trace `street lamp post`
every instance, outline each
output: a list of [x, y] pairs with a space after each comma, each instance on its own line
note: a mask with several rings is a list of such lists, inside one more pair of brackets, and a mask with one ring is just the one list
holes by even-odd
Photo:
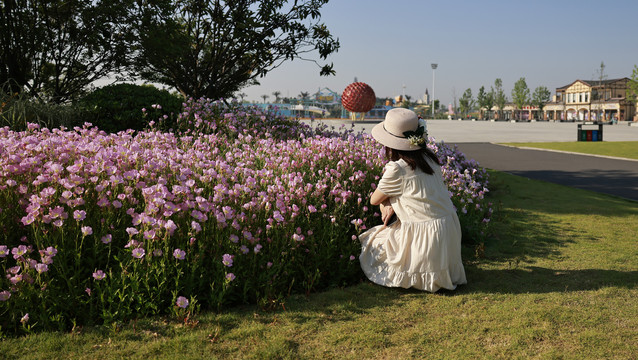
[[435, 104], [435, 99], [434, 95], [435, 93], [434, 89], [435, 81], [435, 69], [437, 69], [438, 65], [439, 64], [433, 63], [431, 65], [433, 72], [433, 77], [432, 96], [432, 119], [434, 119], [434, 115], [435, 109], [434, 110]]

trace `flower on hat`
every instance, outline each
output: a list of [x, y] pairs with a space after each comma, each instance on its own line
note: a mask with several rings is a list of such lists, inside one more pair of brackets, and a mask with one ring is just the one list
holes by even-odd
[[403, 134], [411, 145], [423, 147], [427, 146], [426, 142], [427, 134], [425, 121], [423, 119], [419, 119], [419, 125], [415, 131], [407, 131], [403, 132]]

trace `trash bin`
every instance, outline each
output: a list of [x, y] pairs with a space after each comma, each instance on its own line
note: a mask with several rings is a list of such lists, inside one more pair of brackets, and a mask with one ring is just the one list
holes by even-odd
[[577, 141], [603, 141], [603, 123], [586, 123], [584, 124], [577, 124]]

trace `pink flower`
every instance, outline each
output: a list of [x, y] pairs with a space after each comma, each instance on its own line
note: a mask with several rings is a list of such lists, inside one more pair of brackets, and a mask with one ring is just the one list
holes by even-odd
[[229, 282], [233, 281], [236, 278], [234, 274], [232, 273], [228, 273], [225, 277]]
[[146, 230], [148, 231], [144, 231], [144, 239], [149, 240], [151, 240], [156, 237], [155, 236], [156, 234], [154, 230]]
[[175, 221], [168, 219], [170, 220], [167, 220], [164, 226], [168, 231], [169, 235], [172, 235], [177, 228], [177, 225], [173, 222]]
[[7, 246], [5, 245], [0, 245], [0, 258], [3, 258], [9, 255], [9, 250]]
[[29, 314], [27, 313], [21, 318], [20, 322], [23, 324], [27, 323], [29, 320]]
[[233, 260], [234, 256], [229, 254], [224, 254], [222, 258], [222, 264], [228, 267], [232, 267], [233, 265]]
[[86, 211], [82, 210], [75, 210], [73, 214], [74, 219], [78, 221], [81, 221], [85, 219], [86, 217]]
[[186, 252], [180, 249], [175, 249], [173, 253], [174, 258], [178, 259], [179, 260], [184, 260], [186, 255]]
[[93, 232], [92, 228], [89, 226], [84, 226], [80, 228], [83, 235], [84, 236], [88, 236], [92, 234]]
[[5, 291], [0, 292], [0, 301], [6, 301], [11, 297], [11, 293], [9, 291], [5, 290]]
[[135, 248], [132, 252], [132, 256], [135, 258], [139, 259], [144, 257], [145, 255], [145, 250], [141, 248]]
[[101, 270], [97, 270], [97, 271], [92, 274], [92, 275], [94, 279], [100, 281], [98, 280], [103, 280], [106, 276], [106, 274]]
[[158, 257], [163, 255], [163, 251], [160, 249], [156, 249], [154, 250], [153, 251], [153, 256]]
[[20, 258], [21, 257], [26, 254], [28, 250], [27, 246], [23, 245], [19, 245], [19, 246], [12, 249], [13, 258], [16, 259]]
[[101, 241], [105, 244], [109, 244], [112, 240], [112, 236], [111, 234], [108, 234], [104, 235], [101, 239]]
[[39, 273], [47, 272], [48, 270], [48, 268], [47, 264], [41, 263], [39, 263], [35, 265], [35, 270]]
[[186, 298], [182, 296], [180, 296], [177, 298], [176, 305], [181, 308], [185, 308], [188, 307], [189, 303], [189, 300]]

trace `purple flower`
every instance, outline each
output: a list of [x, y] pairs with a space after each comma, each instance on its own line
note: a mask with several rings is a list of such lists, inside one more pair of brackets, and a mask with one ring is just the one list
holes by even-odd
[[242, 245], [240, 249], [240, 250], [244, 255], [249, 253], [249, 249], [244, 245]]
[[232, 273], [228, 273], [225, 277], [229, 282], [232, 281], [236, 278], [234, 274]]
[[145, 250], [141, 248], [135, 248], [132, 252], [132, 256], [135, 258], [139, 259], [145, 256]]
[[176, 259], [180, 260], [184, 260], [186, 255], [186, 252], [178, 248], [174, 250], [173, 255]]
[[160, 249], [156, 249], [154, 250], [153, 251], [153, 256], [158, 257], [163, 255], [163, 251]]
[[172, 235], [176, 229], [177, 227], [173, 220], [167, 220], [167, 221], [164, 226], [168, 231], [169, 235]]
[[12, 249], [13, 258], [16, 259], [20, 258], [21, 257], [26, 254], [28, 250], [27, 246], [23, 245], [19, 245], [19, 246]]
[[222, 262], [225, 266], [230, 267], [234, 266], [233, 265], [233, 260], [234, 256], [229, 254], [224, 254], [223, 257]]
[[75, 210], [73, 214], [74, 219], [80, 221], [84, 220], [86, 217], [86, 211], [82, 210]]
[[85, 292], [89, 295], [87, 296], [91, 296], [91, 289], [87, 287], [86, 289], [85, 287]]
[[131, 236], [138, 234], [139, 232], [136, 228], [132, 227], [128, 227], [130, 228], [126, 228], [126, 232]]
[[83, 236], [87, 236], [92, 234], [93, 232], [92, 228], [89, 226], [83, 226], [81, 227], [81, 231], [83, 235]]
[[185, 308], [188, 307], [189, 303], [189, 300], [186, 298], [182, 296], [180, 296], [177, 298], [176, 305], [181, 308]]
[[47, 272], [48, 270], [48, 265], [43, 263], [39, 263], [35, 265], [35, 270], [39, 273]]
[[58, 252], [57, 249], [51, 246], [49, 246], [44, 250], [44, 254], [47, 256], [54, 257], [57, 253]]
[[9, 291], [5, 290], [5, 291], [0, 292], [0, 301], [6, 301], [11, 297], [11, 293]]
[[109, 244], [112, 240], [112, 235], [110, 234], [106, 234], [108, 235], [104, 235], [101, 239], [101, 241], [105, 244]]
[[355, 260], [355, 256], [353, 255], [352, 254], [349, 258], [351, 262], [352, 261]]
[[97, 270], [97, 271], [92, 274], [94, 275], [92, 275], [94, 279], [100, 281], [98, 280], [103, 280], [106, 276], [106, 274], [101, 270]]
[[230, 235], [230, 241], [234, 243], [237, 243], [239, 240], [238, 236], [234, 234]]
[[144, 239], [149, 240], [151, 240], [156, 237], [154, 236], [156, 235], [155, 231], [151, 229], [151, 230], [144, 231]]
[[27, 323], [29, 320], [29, 314], [27, 313], [21, 318], [20, 322], [23, 324]]
[[254, 253], [259, 253], [263, 246], [261, 244], [257, 244], [254, 248]]
[[3, 258], [10, 254], [8, 247], [5, 245], [0, 245], [0, 258]]

